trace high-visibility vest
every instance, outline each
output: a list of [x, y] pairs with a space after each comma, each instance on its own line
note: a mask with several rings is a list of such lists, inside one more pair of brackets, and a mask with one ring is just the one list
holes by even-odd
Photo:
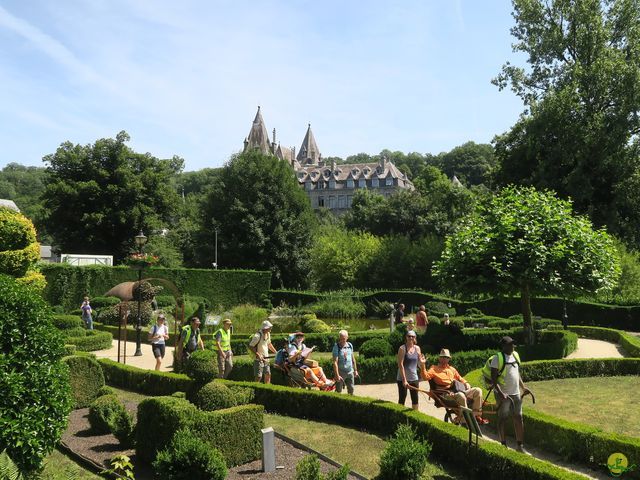
[[[221, 328], [214, 333], [214, 339], [220, 332], [221, 337], [220, 342], [221, 348], [222, 346], [222, 351], [231, 351], [231, 330], [226, 330], [223, 328]], [[218, 348], [216, 343], [216, 348]]]
[[[186, 348], [188, 344], [192, 334], [192, 330], [190, 325], [186, 325], [182, 328], [182, 332], [185, 333], [182, 344], [183, 348], [187, 349]], [[199, 341], [199, 330], [196, 330], [195, 334], [196, 336], [196, 345]]]
[[[495, 355], [491, 356], [486, 362], [482, 370], [483, 377], [488, 386], [490, 385], [492, 380], [491, 369], [491, 364], [493, 359], [497, 354], [498, 360], [498, 376], [497, 381], [499, 385], [504, 385], [505, 369], [505, 360], [506, 356], [504, 352], [500, 352]], [[520, 365], [521, 361], [518, 353], [514, 350], [512, 354], [515, 359], [517, 364]]]

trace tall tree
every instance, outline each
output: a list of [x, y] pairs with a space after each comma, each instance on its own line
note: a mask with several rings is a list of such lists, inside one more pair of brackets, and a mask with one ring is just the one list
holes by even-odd
[[532, 296], [538, 294], [568, 295], [606, 290], [614, 286], [620, 273], [619, 260], [612, 238], [603, 230], [593, 230], [590, 221], [584, 217], [572, 215], [571, 203], [557, 198], [554, 193], [537, 191], [532, 188], [508, 187], [480, 207], [477, 215], [469, 217], [458, 231], [448, 238], [441, 258], [434, 267], [434, 274], [446, 287], [458, 292], [520, 294], [525, 328], [531, 341], [532, 335], [530, 302]]
[[513, 0], [515, 24], [512, 33], [516, 40], [513, 51], [528, 54], [529, 69], [524, 69], [507, 63], [494, 81], [501, 89], [509, 86], [524, 102], [526, 111], [510, 132], [496, 139], [496, 151], [500, 164], [497, 178], [503, 184], [518, 183], [554, 189], [564, 197], [572, 197], [578, 212], [589, 214], [596, 225], [605, 225], [638, 244], [640, 240], [640, 209], [633, 192], [640, 184], [638, 172], [640, 161], [640, 0]]
[[214, 231], [218, 227], [218, 264], [223, 267], [263, 269], [272, 271], [274, 285], [292, 287], [303, 286], [308, 282], [308, 250], [311, 244], [312, 230], [316, 221], [308, 198], [298, 184], [293, 171], [289, 165], [273, 156], [262, 155], [257, 149], [235, 156], [226, 164], [204, 202], [202, 224], [198, 242], [201, 263], [209, 267], [215, 258]]
[[442, 170], [449, 178], [455, 176], [463, 183], [468, 186], [479, 185], [491, 186], [491, 178], [495, 170], [496, 162], [493, 146], [486, 144], [480, 144], [470, 141], [454, 148], [449, 152], [442, 154], [441, 158]]
[[59, 246], [66, 251], [76, 253], [112, 254], [118, 259], [122, 259], [133, 246], [133, 239], [140, 229], [148, 233], [166, 226], [178, 202], [178, 197], [174, 189], [170, 187], [170, 178], [182, 170], [183, 162], [178, 156], [168, 160], [160, 160], [149, 154], [136, 153], [125, 144], [130, 138], [125, 132], [120, 132], [115, 139], [101, 139], [90, 145], [83, 146], [65, 142], [54, 153], [43, 158], [49, 164], [45, 190], [43, 195], [47, 216], [45, 224]]

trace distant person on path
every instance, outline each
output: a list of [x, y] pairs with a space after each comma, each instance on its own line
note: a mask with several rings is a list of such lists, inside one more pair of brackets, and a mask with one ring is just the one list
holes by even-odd
[[89, 330], [93, 330], [92, 313], [92, 309], [90, 305], [89, 297], [85, 296], [82, 305], [81, 303], [82, 320], [84, 321], [85, 325]]
[[[409, 386], [419, 388], [418, 366], [424, 364], [424, 357], [421, 353], [420, 348], [416, 343], [417, 340], [415, 331], [407, 331], [405, 335], [405, 344], [400, 346], [397, 355], [398, 372], [397, 373], [397, 381], [399, 398], [398, 403], [404, 406]], [[418, 391], [414, 389], [410, 389], [410, 393], [413, 410], [418, 410]]]
[[270, 335], [273, 325], [266, 319], [262, 324], [261, 330], [258, 331], [252, 338], [249, 343], [250, 350], [255, 354], [254, 365], [254, 376], [256, 382], [260, 382], [264, 377], [264, 383], [268, 385], [271, 381], [270, 361], [268, 357], [270, 352], [274, 354], [278, 352], [272, 344]]
[[429, 322], [427, 313], [424, 305], [420, 305], [418, 312], [416, 314], [416, 326], [418, 330], [422, 333], [426, 333]]
[[431, 381], [435, 384], [435, 389], [446, 393], [450, 393], [458, 404], [463, 407], [467, 407], [467, 399], [472, 400], [472, 407], [473, 413], [479, 424], [486, 424], [489, 422], [482, 418], [482, 407], [483, 395], [482, 390], [478, 387], [473, 387], [461, 376], [457, 370], [449, 364], [451, 357], [450, 353], [448, 349], [443, 348], [440, 352], [439, 357], [439, 361], [437, 365], [432, 365], [428, 371], [422, 371], [421, 375], [424, 380]]
[[191, 318], [189, 323], [182, 328], [180, 338], [178, 342], [182, 351], [181, 354], [181, 358], [184, 363], [197, 349], [204, 350], [204, 345], [201, 338], [199, 328], [201, 323], [199, 318], [195, 316]]
[[165, 347], [166, 342], [169, 338], [169, 334], [164, 313], [160, 313], [156, 319], [156, 323], [150, 330], [148, 338], [151, 341], [153, 354], [156, 361], [155, 370], [160, 371], [162, 361], [165, 355]]
[[215, 338], [218, 357], [218, 362], [219, 378], [227, 379], [233, 367], [233, 353], [231, 347], [231, 329], [232, 321], [229, 319], [224, 319], [222, 327], [215, 332]]
[[414, 319], [409, 317], [406, 322], [406, 325], [407, 331], [414, 331], [415, 333], [415, 324]]
[[494, 395], [497, 403], [498, 413], [497, 429], [500, 441], [506, 448], [505, 422], [508, 417], [512, 415], [517, 445], [516, 451], [529, 454], [524, 447], [524, 429], [522, 411], [522, 397], [530, 392], [523, 383], [520, 372], [520, 358], [514, 347], [514, 340], [508, 336], [501, 338], [502, 351], [492, 357], [490, 364], [492, 384], [494, 388]]
[[357, 368], [357, 364], [355, 359], [353, 345], [348, 340], [348, 332], [342, 329], [339, 333], [339, 341], [333, 346], [332, 353], [334, 369], [334, 379], [336, 383], [336, 392], [341, 393], [345, 384], [349, 395], [354, 395], [354, 389], [355, 377], [359, 376]]
[[394, 324], [396, 328], [399, 325], [403, 324], [404, 314], [405, 305], [401, 303], [401, 304], [398, 305], [398, 307], [395, 312], [394, 319]]
[[447, 326], [450, 325], [450, 318], [448, 313], [445, 313], [444, 316], [443, 320], [443, 324]]

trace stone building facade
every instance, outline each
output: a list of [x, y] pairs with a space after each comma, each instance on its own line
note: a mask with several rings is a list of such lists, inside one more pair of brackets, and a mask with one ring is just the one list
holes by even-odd
[[326, 208], [336, 213], [341, 213], [350, 209], [355, 192], [362, 189], [368, 189], [387, 196], [399, 190], [415, 190], [412, 182], [390, 161], [383, 157], [379, 162], [350, 164], [338, 164], [324, 161], [309, 124], [301, 146], [297, 154], [295, 148], [282, 147], [276, 140], [276, 132], [274, 128], [272, 140], [270, 139], [259, 107], [250, 132], [244, 142], [244, 150], [257, 148], [263, 153], [273, 155], [291, 165], [298, 181], [307, 194], [314, 209]]

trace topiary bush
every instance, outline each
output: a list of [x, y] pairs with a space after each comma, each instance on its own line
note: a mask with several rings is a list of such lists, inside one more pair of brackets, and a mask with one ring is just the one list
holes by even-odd
[[388, 356], [393, 354], [392, 347], [386, 339], [376, 338], [377, 339], [366, 340], [362, 345], [358, 353], [365, 358], [375, 358]]
[[185, 362], [183, 367], [184, 373], [197, 382], [202, 384], [207, 383], [214, 379], [218, 375], [217, 360], [217, 353], [211, 350], [198, 350], [192, 354], [190, 358]]
[[81, 336], [65, 337], [65, 343], [75, 345], [77, 350], [83, 352], [89, 352], [99, 350], [107, 349], [111, 347], [113, 340], [113, 338], [110, 332], [91, 330], [83, 330], [83, 331]]
[[355, 301], [350, 297], [329, 296], [309, 306], [309, 309], [320, 318], [360, 318], [365, 316], [366, 310], [365, 304], [359, 301]]
[[85, 337], [86, 335], [87, 330], [85, 328], [81, 327], [73, 327], [75, 328], [71, 328], [64, 330], [62, 330], [61, 333], [63, 337], [68, 344], [73, 344], [66, 340], [70, 337]]
[[42, 299], [29, 288], [18, 284], [14, 278], [0, 274], [0, 397], [0, 452], [6, 449], [8, 455], [23, 472], [32, 472], [40, 467], [44, 458], [53, 450], [67, 424], [67, 417], [73, 405], [69, 384], [68, 368], [61, 362], [64, 351], [64, 343], [57, 329], [52, 326], [50, 309]]
[[336, 470], [334, 470], [323, 475], [320, 470], [320, 463], [316, 454], [311, 454], [304, 457], [296, 464], [296, 475], [295, 480], [347, 480], [349, 473], [349, 467], [345, 465]]
[[15, 277], [24, 277], [29, 269], [37, 263], [40, 257], [39, 245], [36, 240], [36, 232], [32, 222], [21, 213], [4, 207], [0, 207], [0, 272]]
[[399, 425], [393, 438], [388, 442], [379, 459], [380, 471], [376, 478], [379, 480], [395, 480], [399, 479], [408, 480], [419, 480], [423, 473], [427, 464], [427, 458], [431, 451], [431, 444], [418, 440], [414, 431], [409, 425]]
[[107, 385], [104, 385], [98, 390], [97, 395], [99, 397], [106, 395], [115, 395], [117, 394], [115, 389]]
[[88, 407], [98, 396], [98, 392], [105, 384], [103, 372], [97, 361], [93, 358], [83, 355], [66, 356], [63, 360], [69, 368], [69, 380], [73, 397], [75, 408], [81, 408]]
[[99, 397], [91, 403], [89, 410], [88, 419], [92, 429], [97, 433], [102, 434], [107, 434], [112, 432], [117, 418], [124, 413], [126, 414], [125, 407], [116, 395], [104, 395]]
[[100, 309], [111, 306], [116, 305], [121, 301], [116, 297], [96, 296], [91, 299], [90, 302], [93, 309]]
[[[96, 319], [107, 325], [118, 325], [120, 321], [120, 303], [100, 310]], [[151, 321], [153, 314], [150, 303], [141, 303], [140, 309], [141, 313], [141, 322], [143, 326], [148, 325]], [[136, 325], [138, 308], [137, 302], [127, 302], [126, 308], [129, 312], [127, 319], [127, 325]], [[123, 309], [125, 308], [123, 304]]]
[[153, 464], [154, 473], [160, 478], [171, 480], [225, 480], [227, 473], [225, 460], [219, 450], [204, 443], [193, 435], [189, 430], [181, 429], [176, 432], [167, 448], [159, 452]]
[[188, 392], [187, 398], [199, 408], [206, 411], [213, 411], [231, 407], [236, 405], [236, 397], [233, 391], [226, 386], [217, 381], [214, 380], [197, 389], [192, 393]]
[[306, 333], [328, 333], [332, 332], [332, 328], [323, 321], [319, 319], [311, 319], [302, 324], [302, 331]]
[[426, 302], [425, 306], [428, 312], [429, 316], [433, 314], [433, 315], [441, 317], [447, 312], [451, 317], [456, 315], [456, 308], [450, 307], [444, 302], [433, 301], [431, 302]]
[[83, 323], [81, 317], [77, 315], [54, 315], [52, 318], [52, 322], [54, 326], [58, 329], [63, 330], [68, 330], [80, 328], [83, 328]]
[[132, 448], [135, 444], [135, 425], [133, 417], [125, 408], [124, 410], [119, 411], [111, 426], [111, 431], [123, 448]]

